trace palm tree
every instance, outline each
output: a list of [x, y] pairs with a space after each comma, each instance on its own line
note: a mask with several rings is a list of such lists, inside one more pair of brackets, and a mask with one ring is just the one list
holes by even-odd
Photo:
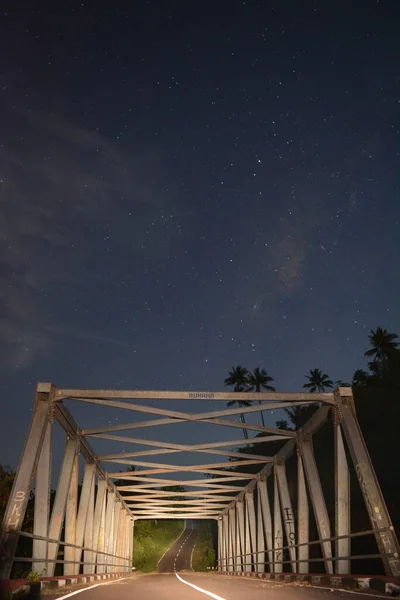
[[[224, 381], [225, 386], [234, 386], [234, 392], [242, 392], [246, 391], [246, 387], [248, 382], [248, 377], [249, 373], [247, 369], [239, 365], [236, 367], [232, 367], [232, 369], [228, 376]], [[228, 408], [234, 407], [236, 404], [240, 407], [247, 407], [251, 405], [251, 401], [243, 400], [232, 400], [227, 403]], [[243, 428], [244, 439], [248, 439], [248, 434], [247, 429]], [[245, 418], [243, 413], [240, 413], [241, 423], [246, 423]]]
[[302, 386], [308, 390], [313, 393], [317, 391], [320, 392], [324, 392], [326, 388], [333, 388], [333, 381], [329, 379], [328, 375], [323, 373], [320, 369], [316, 368], [314, 369], [310, 369], [310, 375], [304, 376], [310, 381]]
[[374, 331], [372, 329], [368, 337], [372, 347], [363, 354], [366, 356], [373, 357], [373, 362], [383, 363], [389, 358], [398, 347], [398, 343], [394, 341], [398, 338], [398, 335], [394, 333], [390, 333], [385, 329], [379, 327]]
[[[303, 426], [314, 413], [318, 410], [319, 404], [313, 403], [314, 404], [297, 406], [286, 409], [284, 409], [295, 429], [298, 429]], [[302, 386], [313, 393], [317, 392], [324, 392], [326, 388], [332, 388], [334, 384], [327, 374], [323, 373], [319, 368], [309, 370], [311, 375], [306, 375], [306, 378], [310, 381]]]
[[[261, 369], [261, 371], [259, 367], [256, 367], [253, 372], [248, 374], [247, 381], [248, 387], [245, 391], [254, 391], [258, 393], [262, 391], [262, 390], [275, 391], [275, 387], [268, 384], [273, 381], [273, 378], [268, 375], [265, 369]], [[265, 424], [262, 410], [260, 410], [263, 428]], [[261, 400], [259, 400], [259, 404], [262, 405]]]

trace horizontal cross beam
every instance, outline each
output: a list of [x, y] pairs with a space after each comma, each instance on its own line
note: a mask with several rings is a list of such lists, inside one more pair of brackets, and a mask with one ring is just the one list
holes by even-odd
[[139, 390], [107, 390], [101, 389], [97, 390], [87, 389], [57, 389], [55, 392], [55, 399], [60, 400], [70, 398], [82, 399], [83, 398], [118, 398], [122, 399], [161, 400], [210, 400], [219, 401], [242, 400], [258, 401], [261, 400], [288, 402], [295, 400], [300, 400], [304, 403], [314, 401], [331, 404], [335, 404], [334, 396], [334, 392], [324, 393], [309, 393], [305, 392], [299, 393], [259, 392], [254, 393], [248, 392], [243, 393], [237, 392], [203, 392], [181, 391]]
[[[170, 424], [185, 423], [188, 419], [170, 418], [163, 418], [161, 419], [153, 419], [130, 423], [121, 423], [84, 429], [82, 431], [82, 435], [90, 435], [98, 433], [121, 431], [166, 425]], [[273, 427], [267, 427], [255, 424], [247, 423], [243, 423], [226, 419], [212, 418], [208, 419], [201, 419], [202, 423], [212, 424], [234, 428], [250, 430], [277, 435], [284, 437], [296, 437], [296, 431], [281, 429]]]
[[247, 439], [232, 440], [226, 441], [191, 445], [187, 444], [175, 444], [171, 442], [164, 442], [131, 437], [106, 434], [93, 434], [91, 438], [108, 440], [147, 446], [193, 452], [204, 449], [204, 450], [208, 450], [216, 448], [229, 447], [276, 441], [282, 440], [281, 436], [263, 436]]

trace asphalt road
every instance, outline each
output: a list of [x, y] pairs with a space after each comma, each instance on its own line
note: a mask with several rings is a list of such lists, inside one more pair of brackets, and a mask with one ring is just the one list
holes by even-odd
[[183, 532], [160, 560], [157, 566], [157, 573], [172, 573], [179, 571], [192, 570], [191, 563], [192, 554], [197, 537], [198, 531], [196, 528], [196, 522], [189, 520], [186, 521], [186, 526]]
[[[129, 600], [135, 599], [144, 600], [205, 600], [209, 597], [218, 600], [355, 600], [357, 596], [353, 593], [333, 591], [329, 588], [315, 588], [303, 583], [288, 583], [220, 575], [213, 573], [194, 573], [191, 568], [191, 557], [197, 536], [196, 523], [187, 520], [185, 530], [167, 551], [158, 564], [158, 573], [143, 575], [136, 573], [119, 580], [96, 584], [77, 590], [73, 588], [46, 592], [44, 596], [47, 600], [66, 600], [70, 594], [79, 597], [73, 600]], [[356, 594], [360, 596], [368, 594]]]
[[[135, 574], [125, 579], [93, 586], [79, 591], [74, 600], [129, 600], [137, 599], [142, 600], [206, 600], [211, 597], [216, 600], [355, 600], [364, 594], [357, 595], [339, 591], [333, 592], [329, 588], [321, 589], [316, 589], [304, 584], [289, 584], [213, 574], [188, 572], [180, 573], [141, 575]], [[59, 600], [68, 597], [68, 589], [60, 593], [52, 595], [52, 598]], [[46, 593], [45, 600], [50, 600]]]

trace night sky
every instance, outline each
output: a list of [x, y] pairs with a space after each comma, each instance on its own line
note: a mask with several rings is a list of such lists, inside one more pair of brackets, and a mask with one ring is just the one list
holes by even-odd
[[[266, 368], [280, 391], [301, 391], [308, 369], [319, 367], [333, 379], [350, 380], [355, 369], [364, 366], [369, 330], [378, 326], [400, 333], [399, 69], [400, 46], [397, 38], [400, 4], [394, 0], [320, 1], [316, 0], [246, 1], [92, 1], [22, 2], [2, 1], [0, 20], [0, 340], [1, 464], [16, 464], [30, 418], [36, 381], [52, 381], [57, 387], [224, 390], [224, 379], [233, 365]], [[89, 404], [79, 410], [83, 425], [97, 425]], [[266, 419], [270, 425], [278, 418], [276, 413]]]

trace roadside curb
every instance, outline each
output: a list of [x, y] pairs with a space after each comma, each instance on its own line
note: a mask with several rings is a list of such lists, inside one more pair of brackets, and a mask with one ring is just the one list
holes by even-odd
[[26, 579], [12, 579], [0, 582], [0, 598], [18, 598], [29, 595], [37, 597], [42, 591], [50, 589], [57, 589], [63, 587], [88, 583], [105, 580], [118, 579], [122, 577], [126, 577], [129, 572], [123, 572], [102, 574], [91, 574], [69, 576], [51, 577], [44, 577], [39, 580], [40, 588]]
[[400, 577], [395, 577], [383, 576], [351, 575], [303, 574], [287, 573], [277, 574], [258, 572], [243, 572], [227, 571], [229, 572], [215, 571], [220, 575], [226, 575], [248, 577], [263, 579], [280, 582], [303, 582], [308, 583], [312, 586], [317, 586], [333, 588], [343, 588], [357, 590], [361, 592], [370, 590], [387, 594], [391, 596], [400, 596]]

